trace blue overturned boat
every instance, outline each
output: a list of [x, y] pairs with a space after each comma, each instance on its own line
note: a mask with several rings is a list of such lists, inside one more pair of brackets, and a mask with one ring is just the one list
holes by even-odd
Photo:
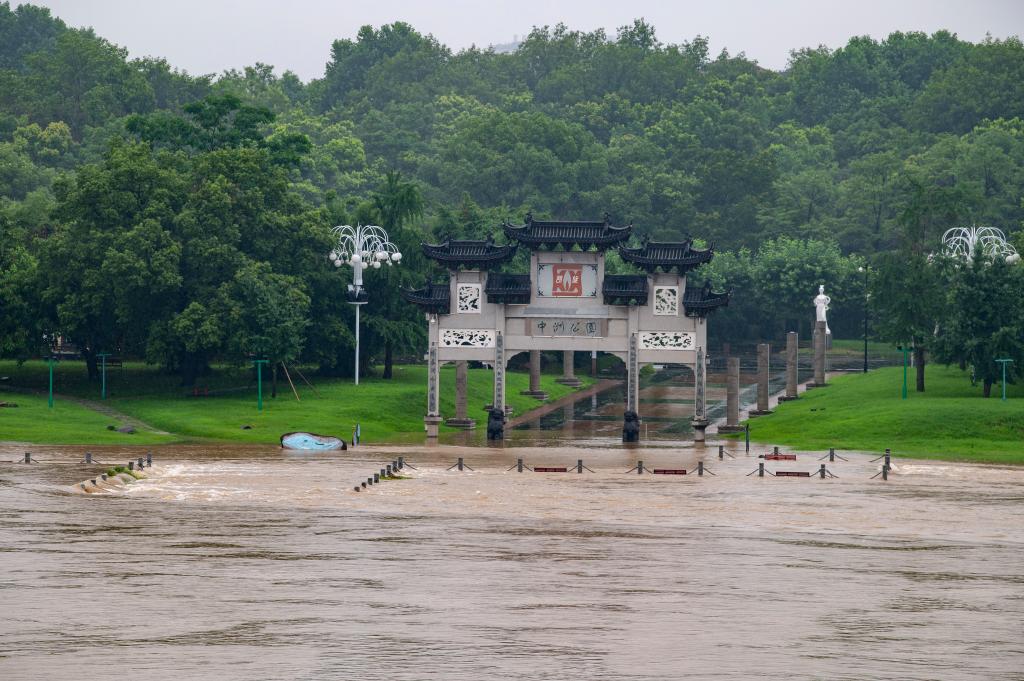
[[292, 432], [283, 434], [280, 438], [281, 447], [285, 449], [307, 451], [318, 451], [347, 450], [347, 446], [344, 440], [333, 436], [318, 435], [306, 432]]

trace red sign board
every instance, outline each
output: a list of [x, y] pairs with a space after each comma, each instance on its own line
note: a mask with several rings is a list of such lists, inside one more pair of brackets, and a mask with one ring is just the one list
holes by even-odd
[[552, 266], [552, 295], [556, 297], [581, 297], [583, 294], [582, 279], [582, 265], [570, 265], [556, 264]]

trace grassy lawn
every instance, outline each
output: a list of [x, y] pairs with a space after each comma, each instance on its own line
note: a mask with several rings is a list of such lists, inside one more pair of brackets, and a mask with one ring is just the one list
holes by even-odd
[[53, 409], [48, 408], [47, 396], [19, 394], [5, 392], [0, 389], [0, 401], [15, 402], [18, 408], [0, 408], [0, 440], [42, 444], [137, 444], [142, 445], [168, 443], [180, 439], [169, 435], [162, 435], [140, 430], [132, 434], [128, 434], [107, 430], [107, 425], [117, 425], [115, 420], [73, 402], [56, 400]]
[[[256, 411], [256, 388], [246, 370], [223, 368], [201, 384], [210, 388], [210, 397], [194, 397], [172, 376], [167, 376], [152, 367], [131, 364], [123, 370], [110, 369], [108, 406], [174, 435], [168, 437], [149, 434], [121, 435], [104, 430], [110, 419], [85, 408], [59, 399], [50, 420], [60, 427], [17, 430], [5, 420], [0, 422], [0, 440], [20, 440], [51, 443], [135, 442], [149, 444], [142, 436], [158, 438], [160, 442], [204, 439], [240, 442], [276, 443], [284, 431], [308, 431], [350, 438], [355, 424], [360, 422], [363, 442], [415, 442], [424, 438], [423, 419], [426, 399], [426, 368], [422, 366], [396, 366], [392, 381], [367, 376], [357, 388], [350, 379], [323, 379], [307, 375], [317, 387], [319, 397], [292, 372], [302, 402], [297, 401], [282, 376], [276, 400], [271, 398], [268, 378], [264, 377], [264, 411]], [[86, 382], [82, 363], [67, 362], [58, 367], [55, 391], [98, 400], [98, 386]], [[484, 426], [483, 406], [491, 401], [493, 373], [487, 369], [469, 370], [468, 414]], [[0, 375], [8, 376], [11, 384], [45, 391], [47, 376], [44, 362], [29, 362], [22, 366], [1, 362]], [[529, 386], [527, 373], [507, 373], [506, 399], [518, 415], [540, 404], [534, 399], [518, 394]], [[454, 414], [454, 366], [441, 369], [441, 411], [446, 416]], [[542, 386], [553, 401], [573, 390], [553, 381], [561, 374], [543, 374]], [[38, 399], [46, 411], [45, 393], [41, 398], [3, 392], [0, 386], [0, 399], [10, 399], [21, 404]], [[589, 386], [589, 377], [579, 377]], [[19, 412], [20, 408], [0, 412]]]
[[781, 404], [773, 415], [755, 418], [750, 421], [751, 438], [758, 441], [788, 445], [799, 449], [824, 450], [829, 447], [880, 452], [890, 447], [896, 457], [928, 458], [995, 463], [1024, 464], [1024, 384], [1009, 385], [1007, 402], [999, 400], [998, 386], [993, 386], [993, 398], [983, 399], [981, 385], [971, 386], [968, 375], [956, 368], [929, 365], [926, 369], [926, 393], [914, 392], [914, 373], [910, 370], [908, 400], [901, 400], [902, 368], [882, 368], [866, 374], [852, 374], [834, 378], [830, 387], [809, 391], [798, 400]]

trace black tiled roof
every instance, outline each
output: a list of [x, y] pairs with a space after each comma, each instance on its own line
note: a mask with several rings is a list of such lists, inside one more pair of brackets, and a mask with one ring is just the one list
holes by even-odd
[[517, 247], [515, 244], [507, 245], [495, 245], [492, 239], [484, 240], [455, 240], [449, 239], [440, 244], [421, 243], [424, 254], [429, 258], [445, 264], [451, 268], [462, 267], [472, 269], [485, 269], [508, 261], [515, 255]]
[[719, 307], [727, 306], [732, 292], [716, 293], [712, 292], [710, 281], [706, 281], [702, 287], [691, 286], [688, 282], [683, 297], [683, 304], [686, 316], [691, 317], [705, 317]]
[[681, 242], [649, 242], [638, 248], [631, 248], [619, 247], [619, 253], [623, 260], [630, 262], [647, 271], [652, 273], [659, 267], [666, 272], [677, 270], [681, 275], [713, 259], [713, 243], [708, 249], [696, 249], [692, 247], [692, 240], [688, 239]]
[[648, 281], [646, 275], [605, 275], [602, 291], [605, 305], [646, 305], [648, 298]]
[[428, 282], [424, 288], [418, 289], [401, 289], [400, 293], [404, 299], [423, 308], [427, 313], [442, 314], [450, 314], [451, 302], [450, 286], [449, 281], [438, 282]]
[[531, 287], [530, 274], [511, 274], [491, 272], [487, 276], [487, 281], [484, 289], [489, 303], [510, 304], [526, 304], [530, 303]]
[[531, 214], [527, 214], [524, 224], [519, 226], [503, 223], [503, 229], [508, 239], [515, 240], [531, 249], [542, 249], [553, 250], [559, 246], [568, 251], [576, 246], [585, 251], [593, 248], [602, 251], [628, 239], [632, 229], [631, 225], [620, 227], [612, 226], [607, 214], [602, 221], [544, 221], [534, 220]]

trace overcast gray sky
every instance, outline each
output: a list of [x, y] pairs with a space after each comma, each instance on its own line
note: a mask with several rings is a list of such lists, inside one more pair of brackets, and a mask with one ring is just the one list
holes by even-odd
[[529, 32], [531, 27], [563, 23], [580, 30], [606, 29], [611, 36], [619, 27], [641, 16], [653, 23], [662, 42], [682, 42], [699, 34], [710, 37], [713, 55], [727, 47], [732, 54], [742, 51], [767, 68], [784, 69], [791, 49], [822, 44], [837, 48], [855, 34], [883, 38], [894, 30], [934, 32], [945, 27], [967, 40], [979, 41], [988, 33], [997, 38], [1024, 35], [1024, 0], [733, 0], [673, 1], [637, 0], [361, 0], [34, 0], [73, 26], [93, 26], [99, 34], [128, 49], [132, 56], [160, 56], [192, 73], [215, 73], [260, 62], [276, 65], [278, 74], [289, 68], [305, 80], [322, 75], [333, 39], [353, 37], [360, 26], [406, 21], [422, 33], [431, 33], [452, 49], [506, 43]]

